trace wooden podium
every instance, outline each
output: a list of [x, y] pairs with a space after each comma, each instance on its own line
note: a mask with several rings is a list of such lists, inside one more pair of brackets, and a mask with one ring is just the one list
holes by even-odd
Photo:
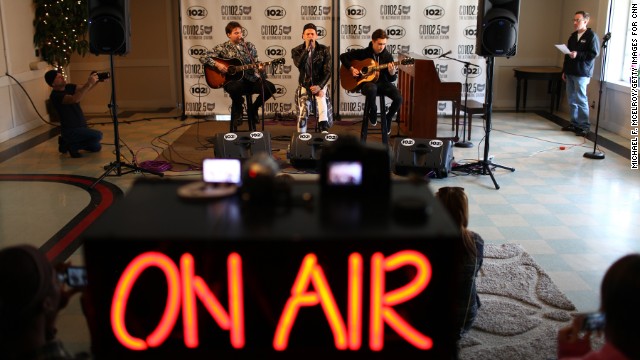
[[459, 107], [461, 100], [462, 84], [458, 82], [441, 82], [436, 70], [433, 60], [411, 54], [400, 53], [398, 61], [410, 56], [415, 59], [414, 65], [399, 65], [398, 87], [403, 97], [402, 105], [399, 114], [401, 131], [408, 136], [416, 138], [422, 138], [433, 139], [437, 137], [437, 121], [438, 101], [452, 101], [452, 119], [457, 123], [459, 116]]

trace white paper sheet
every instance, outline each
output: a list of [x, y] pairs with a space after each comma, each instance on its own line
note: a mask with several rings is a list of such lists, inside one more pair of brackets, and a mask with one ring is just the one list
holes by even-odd
[[557, 44], [554, 46], [564, 54], [569, 54], [570, 52], [570, 51], [566, 45], [562, 44]]

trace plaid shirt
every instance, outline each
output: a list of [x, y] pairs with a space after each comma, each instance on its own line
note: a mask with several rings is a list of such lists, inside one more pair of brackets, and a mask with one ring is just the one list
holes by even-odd
[[[228, 59], [234, 58], [239, 60], [244, 64], [250, 64], [259, 62], [258, 54], [255, 45], [249, 41], [242, 44], [237, 45], [229, 41], [220, 44], [215, 46], [212, 50], [207, 52], [207, 55], [199, 60], [203, 63], [213, 65], [213, 57], [218, 57]], [[254, 82], [258, 80], [258, 76], [255, 69], [249, 69], [245, 71], [245, 79]]]

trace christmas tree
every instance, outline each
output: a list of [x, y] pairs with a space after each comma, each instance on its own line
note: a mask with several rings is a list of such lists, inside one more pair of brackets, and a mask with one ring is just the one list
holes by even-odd
[[35, 30], [34, 43], [40, 50], [42, 59], [52, 66], [61, 69], [69, 64], [71, 55], [75, 52], [83, 56], [88, 52], [89, 44], [86, 39], [88, 10], [86, 0], [34, 0], [35, 6], [35, 15], [34, 24]]

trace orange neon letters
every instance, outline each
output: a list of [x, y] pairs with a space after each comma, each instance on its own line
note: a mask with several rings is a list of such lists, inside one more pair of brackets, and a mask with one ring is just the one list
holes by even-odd
[[[190, 348], [198, 347], [198, 328], [195, 299], [198, 298], [223, 330], [231, 330], [231, 343], [234, 348], [242, 348], [245, 342], [244, 327], [244, 307], [242, 289], [243, 285], [240, 256], [235, 253], [229, 255], [227, 262], [230, 314], [228, 314], [201, 277], [194, 275], [194, 263], [193, 256], [188, 253], [183, 254], [180, 260], [180, 271], [172, 260], [162, 253], [152, 252], [146, 252], [134, 258], [124, 271], [116, 287], [112, 303], [111, 316], [112, 328], [115, 336], [122, 345], [133, 350], [144, 350], [150, 347], [158, 347], [167, 339], [177, 320], [181, 299], [182, 304], [185, 345]], [[167, 304], [163, 315], [157, 327], [145, 340], [133, 337], [127, 330], [124, 321], [126, 307], [131, 290], [137, 279], [143, 271], [152, 266], [160, 268], [166, 276], [168, 285]]]
[[[430, 263], [424, 255], [416, 251], [404, 250], [386, 258], [380, 253], [375, 253], [371, 260], [371, 297], [370, 326], [370, 348], [375, 351], [380, 351], [384, 346], [384, 326], [385, 322], [407, 341], [418, 348], [427, 350], [433, 347], [432, 339], [420, 333], [402, 318], [392, 307], [393, 306], [411, 299], [424, 290], [429, 282], [432, 274]], [[397, 269], [403, 266], [413, 266], [417, 271], [415, 278], [408, 284], [391, 292], [385, 293], [385, 273]]]
[[[294, 282], [291, 292], [291, 296], [288, 300], [279, 321], [275, 334], [273, 343], [274, 349], [281, 351], [286, 349], [290, 332], [300, 307], [305, 306], [313, 306], [321, 304], [334, 336], [334, 340], [336, 348], [342, 350], [346, 349], [347, 345], [347, 337], [345, 323], [339, 311], [334, 297], [322, 269], [317, 263], [317, 258], [315, 254], [311, 253], [306, 255], [302, 262], [300, 270]], [[306, 292], [311, 282], [316, 290], [316, 292]]]
[[[240, 349], [245, 346], [245, 330], [242, 258], [238, 253], [232, 253], [227, 257], [228, 313], [202, 278], [195, 274], [194, 257], [188, 252], [180, 257], [180, 270], [168, 256], [158, 252], [146, 252], [136, 257], [125, 269], [116, 286], [111, 309], [111, 324], [114, 335], [124, 347], [134, 350], [145, 350], [151, 347], [158, 347], [166, 340], [174, 327], [181, 308], [183, 316], [184, 342], [187, 348], [199, 347], [198, 322], [196, 299], [202, 303], [221, 329], [230, 331], [230, 341], [233, 348]], [[348, 259], [347, 326], [340, 311], [328, 282], [315, 254], [311, 252], [304, 257], [274, 334], [273, 348], [279, 352], [287, 349], [290, 334], [301, 307], [321, 305], [333, 335], [335, 347], [340, 350], [358, 350], [362, 347], [363, 275], [364, 262], [361, 254], [353, 252]], [[387, 257], [380, 253], [373, 254], [371, 260], [371, 273], [369, 347], [376, 352], [384, 349], [384, 329], [385, 323], [408, 342], [419, 349], [427, 350], [433, 347], [432, 339], [414, 328], [392, 308], [415, 297], [427, 287], [432, 275], [431, 264], [423, 254], [412, 250], [404, 250]], [[143, 271], [151, 267], [157, 267], [165, 274], [168, 289], [165, 309], [159, 324], [146, 339], [136, 338], [128, 332], [125, 322], [126, 307], [133, 286]], [[416, 276], [404, 286], [387, 292], [385, 285], [385, 274], [404, 266], [410, 266], [416, 269]]]

